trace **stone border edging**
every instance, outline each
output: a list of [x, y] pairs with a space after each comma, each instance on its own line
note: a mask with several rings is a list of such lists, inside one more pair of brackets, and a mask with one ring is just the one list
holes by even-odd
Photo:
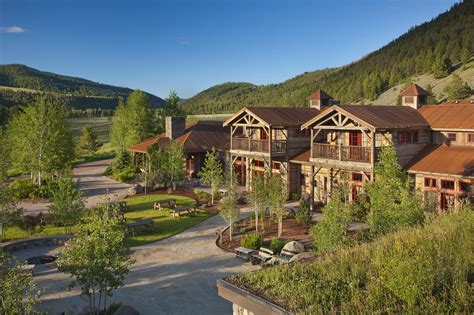
[[63, 245], [72, 238], [72, 235], [58, 235], [54, 236], [48, 236], [32, 237], [24, 239], [16, 240], [12, 240], [4, 243], [0, 243], [0, 247], [4, 250], [9, 253], [20, 250], [24, 249], [38, 246], [57, 245]]

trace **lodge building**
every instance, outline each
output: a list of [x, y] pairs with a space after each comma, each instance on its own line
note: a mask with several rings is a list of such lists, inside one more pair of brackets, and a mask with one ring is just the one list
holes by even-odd
[[223, 125], [230, 128], [229, 162], [234, 168], [241, 184], [250, 190], [252, 178], [269, 170], [282, 175], [287, 182], [288, 192], [302, 195], [306, 194], [316, 203], [327, 203], [334, 188], [343, 181], [351, 186], [350, 200], [356, 200], [366, 182], [374, 180], [374, 168], [380, 149], [392, 143], [396, 151], [399, 164], [415, 177], [416, 188], [423, 192], [424, 198], [435, 203], [438, 208], [445, 209], [456, 204], [459, 197], [472, 197], [474, 188], [474, 105], [471, 100], [437, 105], [426, 105], [428, 93], [418, 85], [413, 84], [400, 94], [402, 106], [356, 105], [342, 105], [322, 90], [318, 90], [308, 98], [309, 108], [245, 107], [225, 121]]
[[211, 122], [201, 122], [185, 128], [183, 118], [167, 118], [167, 132], [163, 134], [131, 147], [130, 151], [144, 153], [151, 144], [175, 139], [182, 142], [186, 155], [186, 173], [191, 176], [196, 176], [198, 170], [203, 164], [205, 153], [215, 147], [234, 171], [240, 184], [250, 191], [253, 177], [271, 173], [283, 176], [289, 194], [307, 195], [312, 200], [311, 205], [328, 202], [333, 190], [341, 183], [348, 183], [351, 188], [349, 199], [356, 201], [366, 182], [374, 180], [374, 168], [381, 148], [390, 144], [394, 146], [399, 164], [415, 178], [415, 188], [422, 192], [425, 200], [443, 210], [456, 205], [460, 198], [474, 198], [474, 104], [472, 100], [449, 102], [438, 105], [426, 105], [428, 93], [418, 85], [412, 84], [400, 94], [402, 106], [360, 105], [342, 105], [322, 90], [318, 90], [307, 98], [309, 106], [304, 108], [258, 107], [244, 107], [223, 123]]

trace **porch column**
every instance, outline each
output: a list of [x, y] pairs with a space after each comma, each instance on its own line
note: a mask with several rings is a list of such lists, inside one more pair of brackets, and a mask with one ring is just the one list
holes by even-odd
[[248, 192], [250, 188], [250, 166], [249, 159], [247, 156], [245, 159], [245, 188]]
[[310, 211], [313, 212], [314, 210], [314, 204], [315, 200], [314, 199], [314, 195], [315, 191], [314, 190], [314, 175], [315, 177], [314, 171], [314, 167], [315, 166], [311, 165], [310, 180]]

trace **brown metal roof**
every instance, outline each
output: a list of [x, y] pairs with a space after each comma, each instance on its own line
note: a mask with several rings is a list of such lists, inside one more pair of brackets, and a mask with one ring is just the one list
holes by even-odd
[[301, 153], [296, 156], [289, 161], [291, 162], [300, 164], [304, 164], [309, 163], [309, 159], [311, 154], [311, 149], [308, 149], [308, 150]]
[[400, 93], [400, 96], [425, 96], [429, 95], [429, 93], [418, 85], [414, 83], [412, 83], [409, 87]]
[[[223, 150], [228, 149], [230, 138], [230, 130], [226, 127], [222, 127], [222, 122], [218, 121], [198, 121], [198, 122], [187, 127], [183, 135], [176, 139], [178, 141], [183, 144], [184, 153], [192, 153], [205, 152], [214, 148], [218, 150]], [[150, 146], [158, 142], [165, 144], [171, 141], [164, 133], [134, 145], [129, 148], [129, 151], [135, 152], [146, 153], [149, 147]]]
[[280, 126], [287, 127], [296, 126], [298, 127], [319, 113], [319, 110], [312, 108], [299, 108], [277, 107], [244, 107], [231, 117], [224, 122], [224, 126], [230, 125], [238, 118], [245, 114], [250, 114], [268, 126]]
[[378, 129], [394, 129], [403, 128], [426, 127], [430, 125], [417, 110], [407, 106], [392, 106], [370, 105], [334, 105], [325, 109], [316, 117], [304, 124], [305, 129], [306, 128], [318, 121], [332, 111], [338, 111], [345, 112], [353, 116], [370, 127]]
[[468, 100], [457, 103], [451, 102], [438, 105], [427, 105], [423, 106], [418, 110], [421, 114], [428, 122], [433, 129], [467, 129], [474, 130], [474, 105]]
[[474, 175], [474, 146], [451, 146], [442, 145], [438, 146], [430, 146], [421, 152], [414, 160], [408, 168], [409, 172], [417, 172], [465, 176], [469, 177]]
[[247, 109], [252, 113], [253, 113], [263, 120], [271, 126], [299, 126], [319, 113], [319, 110], [312, 108], [295, 108], [273, 107], [248, 107]]
[[328, 99], [332, 99], [332, 97], [327, 94], [327, 93], [320, 89], [319, 89], [313, 93], [313, 94], [308, 97], [309, 100], [317, 100]]

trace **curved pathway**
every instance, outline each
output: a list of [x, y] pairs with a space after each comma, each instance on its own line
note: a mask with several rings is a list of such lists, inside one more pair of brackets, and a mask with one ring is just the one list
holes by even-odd
[[[107, 160], [102, 160], [78, 164], [73, 170], [74, 178], [80, 182], [80, 187], [84, 194], [84, 201], [86, 208], [91, 208], [108, 198], [111, 200], [119, 200], [125, 198], [131, 185], [118, 182], [104, 176], [103, 174], [108, 166], [112, 163], [113, 159], [105, 159]], [[50, 203], [42, 201], [22, 201], [18, 205], [24, 209], [25, 209], [25, 214], [32, 215], [36, 215], [42, 212], [46, 212]]]
[[[134, 247], [132, 256], [136, 261], [125, 281], [125, 286], [116, 290], [111, 300], [130, 305], [137, 309], [141, 314], [232, 314], [232, 304], [217, 295], [216, 280], [234, 274], [254, 270], [258, 268], [237, 258], [232, 254], [223, 251], [215, 245], [215, 229], [224, 225], [224, 221], [219, 216], [215, 216], [181, 233], [161, 241], [138, 247]], [[66, 275], [58, 271], [53, 264], [35, 266], [35, 281], [39, 289], [47, 289], [41, 299], [40, 309], [51, 314], [57, 314], [64, 311], [75, 313], [82, 311], [87, 304], [87, 300], [79, 296], [80, 291], [76, 288], [70, 291], [66, 288], [70, 278]], [[24, 259], [31, 255], [31, 249], [14, 253], [18, 258]], [[58, 248], [45, 247], [45, 252], [54, 253]], [[242, 216], [249, 214], [243, 210]], [[41, 254], [36, 248], [35, 254]]]

